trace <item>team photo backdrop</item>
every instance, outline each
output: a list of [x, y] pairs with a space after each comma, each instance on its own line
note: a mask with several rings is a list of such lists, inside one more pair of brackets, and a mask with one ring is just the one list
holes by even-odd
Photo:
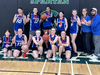
[[[7, 28], [8, 29], [11, 31], [11, 36], [14, 36], [14, 29], [13, 31], [14, 26], [13, 21], [12, 23], [14, 15], [17, 14], [17, 9], [18, 7], [22, 7], [24, 11], [25, 16], [26, 15], [30, 12], [31, 14], [34, 7], [38, 8], [39, 13], [43, 13], [45, 11], [45, 7], [48, 6], [50, 6], [52, 11], [56, 14], [55, 15], [56, 17], [58, 12], [59, 14], [59, 11], [64, 11], [64, 17], [66, 17], [68, 21], [68, 25], [70, 26], [70, 19], [72, 15], [72, 10], [75, 9], [78, 11], [78, 15], [79, 17], [81, 16], [81, 12], [82, 8], [86, 7], [88, 10], [89, 15], [91, 16], [90, 10], [92, 7], [96, 7], [98, 10], [98, 14], [100, 10], [100, 1], [98, 0], [0, 0], [0, 36], [1, 38], [4, 34]], [[78, 32], [78, 36], [76, 42], [77, 42], [77, 46], [82, 46], [82, 37]], [[28, 22], [25, 26], [25, 32], [24, 32], [28, 37], [29, 33], [29, 28], [30, 24]], [[68, 27], [67, 33], [69, 36], [69, 29]]]

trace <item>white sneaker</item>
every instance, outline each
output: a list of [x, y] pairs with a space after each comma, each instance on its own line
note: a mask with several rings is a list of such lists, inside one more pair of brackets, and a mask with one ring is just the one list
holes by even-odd
[[7, 55], [7, 53], [4, 53], [4, 57], [8, 56]]
[[52, 59], [53, 60], [55, 61], [56, 59], [54, 55]]
[[23, 49], [22, 51], [21, 49], [22, 53], [24, 53]]
[[90, 58], [91, 59], [98, 59], [98, 57], [97, 56], [93, 54]]
[[97, 55], [100, 56], [100, 54]]

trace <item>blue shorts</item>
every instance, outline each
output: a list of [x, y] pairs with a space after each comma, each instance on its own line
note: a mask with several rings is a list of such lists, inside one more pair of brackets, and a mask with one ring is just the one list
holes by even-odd
[[[47, 49], [52, 50], [52, 48], [50, 42], [49, 43], [49, 48]], [[57, 43], [53, 44], [58, 47]]]
[[49, 30], [53, 27], [51, 26], [47, 26], [49, 27], [43, 27], [44, 30]]
[[21, 47], [16, 47], [14, 48], [20, 51], [22, 50]]
[[76, 27], [71, 27], [70, 25], [70, 33], [73, 34], [77, 34], [79, 29], [78, 30], [78, 26]]
[[9, 48], [4, 47], [2, 48], [6, 48], [8, 51], [12, 49], [12, 47], [7, 47]]
[[71, 51], [72, 50], [70, 46], [66, 47], [65, 46], [65, 51], [70, 50]]

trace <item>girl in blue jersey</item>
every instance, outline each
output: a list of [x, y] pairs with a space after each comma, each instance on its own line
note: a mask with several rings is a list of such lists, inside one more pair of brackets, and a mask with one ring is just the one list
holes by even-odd
[[61, 31], [61, 38], [59, 35], [59, 45], [58, 43], [59, 49], [59, 57], [57, 59], [58, 61], [61, 57], [61, 53], [64, 52], [66, 53], [66, 59], [70, 59], [71, 55], [71, 50], [73, 49], [71, 49], [69, 36], [67, 36], [65, 31]]
[[43, 41], [41, 36], [39, 35], [41, 35], [41, 31], [40, 30], [36, 30], [36, 36], [33, 36], [32, 38], [33, 42], [32, 47], [33, 52], [33, 56], [36, 60], [38, 57], [38, 50], [40, 53], [40, 58], [43, 58], [42, 54], [43, 52], [43, 46], [42, 48]]
[[46, 13], [44, 13], [47, 17], [48, 18], [44, 21], [43, 26], [44, 30], [44, 34], [46, 31], [50, 33], [48, 34], [50, 34], [52, 26], [52, 21], [51, 23], [53, 15], [51, 12], [51, 10], [49, 6], [47, 6], [46, 9]]
[[17, 34], [18, 34], [18, 28], [22, 28], [24, 31], [24, 26], [26, 23], [26, 17], [23, 13], [23, 10], [20, 6], [18, 9], [18, 14], [15, 14], [13, 21], [14, 25], [14, 33]]
[[30, 30], [28, 43], [28, 49], [30, 45], [32, 40], [32, 37], [35, 36], [36, 29], [37, 30], [41, 29], [40, 28], [39, 20], [40, 18], [39, 19], [38, 9], [37, 8], [33, 8], [33, 13], [31, 15], [31, 19], [30, 17], [29, 19], [30, 15], [29, 13], [27, 16], [26, 22], [29, 22], [30, 19]]
[[74, 52], [74, 55], [72, 56], [77, 56], [77, 47], [75, 41], [77, 36], [78, 30], [78, 25], [81, 26], [80, 21], [80, 19], [77, 15], [77, 10], [72, 10], [72, 15], [71, 20], [70, 31], [71, 41]]
[[[47, 6], [46, 9], [46, 13], [43, 13], [48, 17], [46, 18], [48, 19], [44, 20], [43, 25], [44, 34], [46, 32], [50, 34], [51, 32], [52, 24], [51, 20], [52, 22], [53, 13], [52, 15], [51, 10], [49, 6]], [[46, 41], [45, 40], [46, 48], [48, 48], [48, 42]]]
[[67, 19], [64, 17], [62, 16], [64, 16], [64, 12], [63, 11], [59, 12], [59, 18], [58, 18], [56, 23], [56, 20], [54, 21], [56, 26], [57, 26], [57, 33], [56, 31], [57, 35], [60, 35], [61, 31], [67, 31], [68, 25]]
[[53, 58], [51, 59], [55, 61], [56, 57], [55, 59], [55, 54], [58, 50], [57, 44], [58, 38], [58, 36], [54, 33], [56, 33], [56, 29], [54, 28], [51, 29], [51, 34], [49, 34], [49, 50], [47, 52], [46, 58], [50, 58], [52, 55], [53, 53]]
[[27, 43], [27, 38], [25, 34], [23, 34], [23, 29], [21, 28], [18, 29], [18, 34], [16, 34], [12, 40], [13, 44], [15, 44], [15, 49], [13, 53], [13, 55], [16, 59], [20, 54], [21, 50], [25, 51], [24, 52], [23, 57], [26, 57], [26, 52], [28, 48]]
[[4, 57], [8, 56], [9, 57], [10, 57], [12, 52], [11, 53], [12, 45], [11, 40], [12, 40], [10, 35], [10, 31], [8, 30], [6, 30], [5, 35], [4, 37], [3, 35], [3, 43], [2, 48], [3, 46]]
[[82, 11], [81, 21], [81, 25], [82, 25], [80, 33], [82, 34], [83, 38], [84, 52], [85, 53], [81, 53], [85, 55], [90, 55], [92, 53], [91, 50], [91, 39], [92, 33], [91, 32], [91, 28], [90, 23], [91, 25], [91, 19], [89, 15], [88, 17], [88, 13], [87, 8], [83, 8]]

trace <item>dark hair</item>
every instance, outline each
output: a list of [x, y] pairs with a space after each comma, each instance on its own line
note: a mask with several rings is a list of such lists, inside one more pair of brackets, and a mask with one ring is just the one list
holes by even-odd
[[65, 32], [66, 35], [66, 31], [62, 30], [64, 31], [60, 31], [62, 32], [60, 33]]
[[10, 30], [7, 29], [5, 32], [9, 31], [7, 32], [11, 33]]
[[51, 6], [46, 6], [45, 10], [47, 7], [49, 7], [50, 11], [51, 13], [51, 8], [50, 7]]
[[[87, 11], [86, 16], [88, 15], [88, 11], [87, 8], [83, 8], [82, 10], [85, 9]], [[82, 16], [83, 18], [83, 13]]]
[[52, 27], [51, 30], [54, 29], [55, 29], [56, 32], [56, 28], [54, 27]]
[[64, 14], [64, 12], [62, 11], [58, 12], [60, 13], [60, 12]]
[[[40, 13], [38, 11], [37, 14], [39, 17], [40, 19]], [[35, 6], [33, 9], [36, 8]], [[38, 10], [38, 9], [37, 8], [37, 10]]]
[[23, 31], [23, 29], [21, 28], [17, 28], [20, 29]]
[[47, 7], [45, 8], [49, 7], [51, 10], [50, 6], [45, 6]]
[[23, 10], [22, 7], [17, 8]]

